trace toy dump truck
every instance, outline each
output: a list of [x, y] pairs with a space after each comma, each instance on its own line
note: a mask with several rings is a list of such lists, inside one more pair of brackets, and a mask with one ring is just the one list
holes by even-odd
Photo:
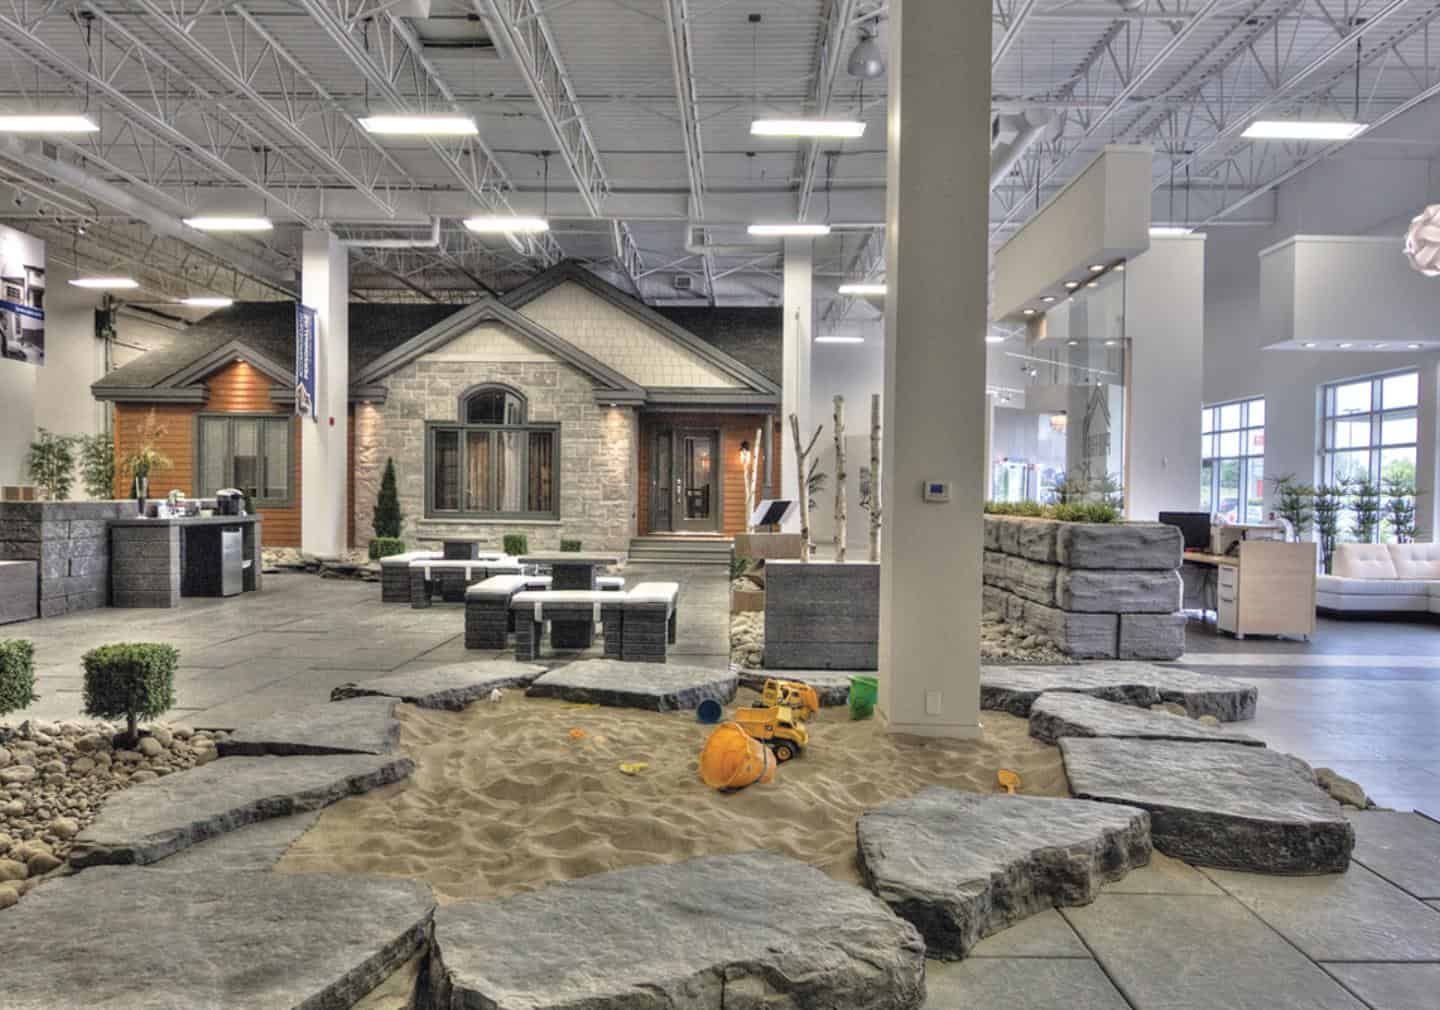
[[820, 706], [818, 695], [813, 687], [802, 682], [776, 679], [767, 679], [763, 685], [761, 703], [763, 707], [785, 706], [794, 709], [799, 719], [804, 720], [819, 710]]
[[734, 719], [749, 736], [768, 745], [779, 763], [786, 762], [799, 755], [808, 743], [808, 733], [799, 712], [803, 710], [781, 705], [764, 707], [741, 707], [736, 710]]

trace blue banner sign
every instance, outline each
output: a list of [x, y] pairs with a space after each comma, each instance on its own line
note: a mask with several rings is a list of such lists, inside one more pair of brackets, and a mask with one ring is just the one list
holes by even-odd
[[318, 418], [318, 406], [316, 402], [316, 365], [317, 331], [316, 310], [302, 305], [297, 305], [296, 318], [295, 374], [296, 378], [295, 397], [295, 411], [297, 415]]

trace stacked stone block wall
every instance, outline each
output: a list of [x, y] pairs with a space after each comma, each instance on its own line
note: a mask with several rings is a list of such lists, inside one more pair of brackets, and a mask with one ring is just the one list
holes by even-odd
[[1086, 524], [1003, 516], [986, 516], [982, 572], [985, 613], [1050, 639], [1060, 650], [1077, 659], [1176, 659], [1184, 652], [1184, 615], [1180, 612], [1183, 541], [1177, 528], [1158, 524]]
[[110, 605], [110, 540], [108, 520], [133, 516], [136, 508], [133, 501], [103, 501], [99, 502], [38, 502], [0, 503], [0, 560], [35, 562], [37, 611], [42, 618]]

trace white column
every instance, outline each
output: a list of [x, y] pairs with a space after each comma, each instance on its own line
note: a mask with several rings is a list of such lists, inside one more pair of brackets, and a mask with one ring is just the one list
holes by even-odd
[[1440, 398], [1440, 363], [1430, 359], [1419, 364], [1419, 392], [1416, 485], [1418, 491], [1416, 521], [1418, 542], [1435, 542], [1440, 529]]
[[302, 417], [297, 420], [302, 429], [302, 551], [319, 556], [336, 556], [347, 550], [347, 501], [349, 345], [348, 320], [349, 288], [347, 251], [332, 233], [308, 231], [304, 233], [301, 287], [303, 304], [317, 311], [316, 393], [317, 419]]
[[[795, 454], [790, 415], [798, 415], [802, 436], [807, 442], [813, 431], [811, 404], [811, 364], [813, 317], [813, 238], [786, 238], [784, 242], [783, 312], [782, 438], [782, 463], [781, 486], [777, 490], [777, 498], [793, 497], [799, 494], [797, 480], [798, 463]], [[796, 533], [800, 531], [798, 504], [782, 527], [784, 532]]]
[[[982, 505], [985, 467], [986, 345], [990, 91], [990, 30], [970, 4], [891, 0], [890, 21], [886, 339], [884, 396], [885, 443], [880, 656], [883, 711], [891, 732], [961, 738], [979, 736], [979, 632], [981, 604]], [[945, 504], [923, 500], [926, 481], [950, 481], [951, 497]]]

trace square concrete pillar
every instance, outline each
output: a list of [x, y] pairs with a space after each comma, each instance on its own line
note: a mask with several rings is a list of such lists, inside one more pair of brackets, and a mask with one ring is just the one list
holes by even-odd
[[302, 468], [302, 551], [319, 556], [334, 557], [348, 549], [347, 522], [347, 501], [349, 346], [348, 319], [349, 290], [347, 249], [329, 232], [305, 232], [302, 249], [302, 303], [316, 311], [317, 340], [316, 359], [316, 418], [300, 416]]

